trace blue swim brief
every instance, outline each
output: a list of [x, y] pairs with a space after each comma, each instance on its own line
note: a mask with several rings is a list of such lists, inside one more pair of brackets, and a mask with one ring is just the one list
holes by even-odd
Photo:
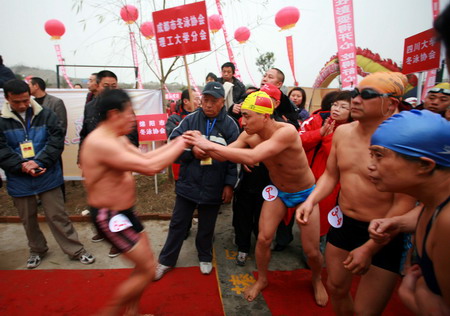
[[288, 208], [291, 208], [296, 206], [299, 204], [304, 202], [312, 192], [314, 189], [316, 185], [314, 184], [311, 188], [301, 191], [292, 193], [288, 193], [278, 190], [278, 196]]

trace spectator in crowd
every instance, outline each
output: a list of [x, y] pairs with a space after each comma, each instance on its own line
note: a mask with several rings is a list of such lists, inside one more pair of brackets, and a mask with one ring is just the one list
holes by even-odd
[[218, 80], [218, 78], [214, 73], [210, 72], [211, 73], [208, 73], [205, 79], [205, 81], [206, 83], [211, 82], [217, 82]]
[[[181, 163], [180, 176], [175, 186], [176, 200], [169, 228], [168, 236], [159, 256], [159, 263], [156, 269], [155, 281], [159, 279], [167, 272], [175, 266], [190, 222], [195, 208], [198, 210], [198, 229], [196, 239], [196, 246], [200, 263], [200, 270], [202, 274], [209, 274], [212, 269], [212, 248], [215, 225], [221, 203], [231, 203], [234, 186], [238, 183], [237, 167], [235, 163], [217, 161], [200, 149], [195, 146], [193, 148], [184, 152], [179, 159]], [[170, 135], [170, 139], [175, 139], [187, 131], [194, 130], [198, 131], [207, 138], [223, 146], [234, 142], [239, 134], [239, 128], [233, 119], [228, 116], [224, 107], [224, 90], [222, 84], [215, 82], [211, 82], [205, 85], [202, 95], [202, 107], [197, 111], [185, 117]]]
[[46, 93], [46, 85], [45, 81], [41, 78], [37, 77], [32, 77], [29, 82], [30, 91], [35, 101], [39, 104], [52, 110], [57, 116], [59, 120], [60, 125], [63, 130], [64, 135], [66, 135], [67, 129], [67, 111], [64, 103], [62, 99], [53, 96]]
[[0, 88], [3, 88], [4, 84], [8, 81], [16, 78], [15, 77], [15, 76], [11, 69], [7, 67], [3, 64], [3, 60], [1, 54], [0, 57]]
[[75, 85], [74, 83], [74, 89], [82, 89], [83, 88], [81, 84], [80, 83], [76, 83]]
[[96, 97], [98, 93], [98, 92], [97, 73], [92, 73], [89, 78], [88, 80], [87, 87], [89, 91], [86, 97], [86, 101], [85, 104], [86, 104]]
[[86, 139], [81, 151], [83, 173], [85, 178], [85, 184], [88, 195], [88, 202], [91, 207], [91, 216], [98, 230], [130, 260], [135, 266], [130, 276], [115, 291], [112, 298], [98, 315], [122, 315], [124, 309], [126, 315], [138, 315], [140, 298], [147, 286], [154, 278], [156, 262], [147, 235], [134, 210], [134, 206], [136, 199], [136, 190], [132, 171], [147, 175], [153, 175], [159, 172], [173, 161], [186, 147], [186, 143], [180, 138], [163, 147], [145, 154], [136, 149], [127, 139], [122, 136], [130, 132], [134, 127], [135, 119], [130, 98], [123, 90], [110, 90], [105, 92], [98, 104], [99, 118], [99, 126]]
[[338, 90], [334, 90], [329, 92], [324, 95], [321, 101], [321, 105], [319, 109], [313, 112], [312, 114], [315, 114], [321, 111], [330, 111], [331, 109], [332, 104], [334, 103], [334, 99], [339, 92]]
[[437, 113], [445, 117], [445, 111], [450, 105], [450, 83], [439, 83], [429, 90], [424, 100], [423, 104], [416, 107], [418, 109], [426, 109], [432, 112]]
[[449, 278], [450, 256], [448, 249], [448, 235], [450, 212], [450, 156], [447, 151], [450, 146], [450, 123], [437, 114], [426, 110], [421, 111], [414, 110], [396, 114], [381, 124], [372, 136], [370, 149], [372, 158], [368, 166], [370, 179], [380, 192], [396, 192], [410, 195], [424, 203], [405, 215], [372, 220], [369, 229], [372, 239], [380, 244], [384, 244], [401, 232], [415, 233], [415, 248], [416, 258], [410, 265], [399, 289], [400, 296], [405, 305], [417, 315], [450, 315], [450, 282]]
[[[194, 91], [191, 91], [193, 99], [193, 102], [190, 101], [189, 89], [184, 89], [181, 95], [181, 99], [178, 105], [175, 113], [168, 117], [165, 127], [166, 129], [166, 134], [168, 138], [169, 138], [174, 128], [178, 126], [184, 117], [193, 112], [200, 106], [201, 102], [201, 98], [198, 92]], [[180, 165], [177, 161], [172, 164], [172, 169], [175, 180], [178, 180], [179, 174]]]
[[235, 70], [235, 65], [231, 62], [226, 62], [221, 66], [222, 76], [216, 80], [222, 84], [226, 82], [228, 82], [232, 84], [232, 99], [234, 104], [242, 102], [245, 96], [245, 90], [246, 90], [244, 85], [240, 80], [235, 77], [234, 78]]
[[309, 113], [305, 108], [306, 98], [306, 94], [304, 90], [300, 87], [294, 87], [289, 91], [288, 96], [292, 103], [297, 107], [298, 111], [298, 119], [300, 123], [304, 121], [308, 118], [310, 114]]
[[[318, 214], [315, 205], [333, 192], [339, 181], [341, 186], [338, 202], [339, 207], [332, 215], [335, 220], [327, 235], [326, 258], [328, 276], [327, 285], [334, 311], [338, 315], [381, 315], [392, 293], [399, 278], [404, 243], [403, 236], [399, 235], [383, 247], [370, 239], [368, 231], [369, 223], [372, 219], [390, 217], [406, 213], [414, 207], [416, 201], [407, 195], [379, 192], [368, 177], [367, 167], [370, 161], [368, 150], [371, 135], [383, 121], [396, 112], [407, 81], [401, 73], [378, 72], [366, 76], [352, 92], [351, 115], [355, 122], [339, 126], [334, 133], [332, 145], [325, 172], [317, 182], [317, 186], [305, 202], [297, 208], [296, 220], [303, 224], [308, 223], [309, 215]], [[362, 275], [353, 300], [350, 290], [354, 275]]]
[[[118, 80], [116, 75], [112, 72], [107, 70], [103, 70], [96, 74], [97, 88], [95, 97], [85, 105], [82, 129], [80, 132], [80, 136], [79, 153], [82, 146], [82, 144], [87, 135], [93, 131], [97, 127], [99, 120], [99, 113], [97, 105], [101, 96], [104, 91], [118, 89]], [[139, 145], [137, 129], [136, 130], [136, 125], [132, 132], [126, 135], [132, 144], [138, 147]], [[108, 255], [109, 257], [113, 258], [121, 254], [120, 252], [116, 247], [112, 246]], [[99, 242], [104, 240], [104, 236], [100, 233], [98, 233], [91, 238], [91, 242]], [[82, 161], [78, 159], [79, 166], [81, 167]]]
[[0, 122], [0, 166], [5, 172], [7, 180], [7, 189], [17, 209], [26, 233], [30, 250], [30, 256], [27, 262], [27, 268], [32, 269], [38, 267], [48, 250], [46, 239], [39, 227], [37, 215], [37, 194], [42, 204], [47, 222], [54, 237], [61, 248], [71, 259], [78, 260], [84, 264], [92, 264], [96, 259], [85, 250], [78, 238], [77, 233], [64, 209], [64, 202], [61, 187], [64, 180], [59, 160], [64, 146], [64, 135], [56, 115], [52, 110], [42, 107], [35, 101], [30, 99], [30, 87], [23, 81], [14, 79], [7, 82], [3, 87], [6, 101], [3, 107]]
[[417, 104], [417, 98], [415, 97], [409, 97], [410, 98], [406, 98], [404, 101], [410, 104], [412, 108], [416, 108]]

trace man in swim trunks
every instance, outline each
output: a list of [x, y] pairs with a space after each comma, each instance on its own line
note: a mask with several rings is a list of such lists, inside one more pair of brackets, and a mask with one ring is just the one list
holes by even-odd
[[[297, 208], [297, 220], [301, 223], [308, 223], [310, 216], [317, 212], [314, 208], [316, 204], [331, 193], [336, 184], [340, 181], [339, 206], [343, 216], [343, 226], [339, 228], [332, 227], [329, 231], [325, 254], [328, 276], [327, 285], [334, 311], [338, 315], [381, 315], [393, 291], [398, 279], [402, 250], [402, 239], [392, 241], [390, 245], [384, 247], [370, 239], [367, 229], [371, 219], [389, 217], [405, 213], [413, 208], [415, 200], [408, 196], [378, 191], [369, 180], [367, 166], [370, 159], [368, 148], [370, 144], [370, 138], [377, 126], [397, 111], [399, 99], [403, 94], [406, 80], [402, 74], [382, 72], [372, 74], [364, 78], [352, 93], [351, 116], [355, 121], [338, 127], [335, 132], [325, 172], [319, 179], [313, 192], [303, 204]], [[354, 273], [362, 275], [354, 301], [350, 293]]]
[[122, 252], [125, 257], [134, 263], [135, 267], [129, 278], [117, 288], [112, 298], [98, 315], [122, 315], [122, 309], [126, 309], [125, 315], [137, 315], [139, 311], [139, 300], [146, 287], [154, 279], [156, 261], [150, 245], [149, 240], [133, 210], [133, 206], [136, 200], [135, 184], [132, 171], [147, 175], [153, 175], [171, 164], [183, 151], [186, 147], [186, 143], [181, 137], [154, 151], [144, 154], [131, 144], [126, 136], [134, 127], [135, 119], [130, 98], [123, 90], [107, 90], [102, 95], [98, 103], [100, 123], [96, 129], [87, 136], [81, 148], [80, 157], [83, 162], [82, 166], [89, 203], [95, 224], [108, 240]]
[[[194, 131], [185, 133], [185, 137], [191, 145], [197, 146], [210, 154], [215, 160], [227, 160], [252, 166], [260, 162], [264, 163], [268, 170], [273, 186], [265, 187], [265, 200], [262, 207], [259, 224], [259, 232], [256, 247], [256, 259], [258, 271], [258, 278], [255, 284], [246, 289], [244, 294], [247, 301], [253, 301], [268, 284], [267, 275], [269, 262], [271, 257], [270, 246], [279, 223], [285, 215], [288, 207], [296, 206], [304, 201], [314, 186], [314, 177], [310, 169], [299, 137], [295, 127], [287, 123], [277, 122], [271, 117], [274, 107], [271, 99], [265, 92], [259, 91], [251, 94], [246, 98], [241, 107], [243, 132], [236, 141], [225, 147], [212, 143]], [[301, 226], [301, 237], [303, 249], [308, 259], [307, 263], [312, 271], [312, 281], [316, 303], [324, 307], [329, 299], [321, 279], [321, 272], [323, 261], [319, 248], [319, 212], [314, 212], [309, 223]]]

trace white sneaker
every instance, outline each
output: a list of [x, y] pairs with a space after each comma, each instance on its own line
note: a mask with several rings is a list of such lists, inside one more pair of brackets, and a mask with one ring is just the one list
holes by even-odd
[[212, 263], [210, 262], [200, 262], [200, 269], [201, 273], [207, 275], [211, 273], [212, 269]]
[[156, 281], [162, 278], [164, 274], [171, 270], [173, 267], [163, 265], [158, 263], [157, 268], [156, 266], [154, 281]]

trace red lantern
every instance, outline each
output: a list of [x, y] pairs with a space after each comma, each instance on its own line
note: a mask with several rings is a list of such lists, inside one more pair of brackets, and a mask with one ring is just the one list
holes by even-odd
[[153, 23], [151, 22], [146, 22], [141, 25], [140, 30], [141, 34], [147, 39], [152, 39], [154, 36], [154, 30]]
[[282, 31], [283, 30], [289, 29], [295, 26], [298, 21], [300, 17], [300, 12], [297, 8], [292, 6], [289, 6], [284, 8], [279, 11], [278, 12], [275, 17], [275, 21], [276, 25], [280, 27]]
[[235, 31], [234, 35], [235, 39], [241, 44], [245, 43], [249, 39], [250, 35], [250, 30], [246, 27], [240, 27]]
[[65, 32], [65, 27], [63, 23], [58, 20], [54, 19], [50, 20], [46, 22], [44, 27], [46, 32], [50, 35], [52, 40], [56, 40], [61, 38], [62, 34], [63, 36]]
[[222, 28], [222, 22], [219, 15], [217, 14], [213, 15], [212, 15], [208, 18], [209, 22], [209, 26], [210, 30], [212, 33], [216, 33], [218, 31]]
[[126, 5], [121, 9], [120, 14], [121, 18], [128, 24], [132, 24], [133, 23], [137, 20], [139, 16], [138, 9], [135, 7], [131, 5]]

